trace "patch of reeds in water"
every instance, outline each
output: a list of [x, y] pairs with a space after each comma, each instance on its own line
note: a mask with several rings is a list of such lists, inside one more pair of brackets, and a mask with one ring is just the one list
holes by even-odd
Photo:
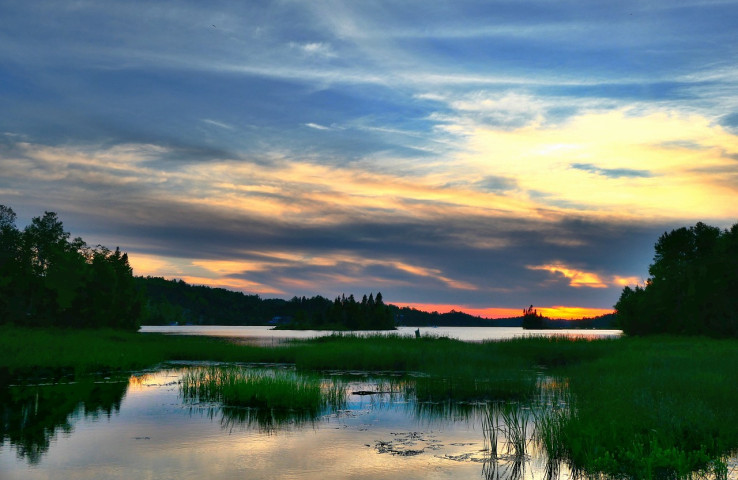
[[245, 407], [312, 412], [316, 414], [326, 407], [338, 408], [346, 402], [345, 386], [339, 381], [324, 382], [319, 376], [300, 375], [290, 370], [263, 370], [230, 366], [215, 366], [189, 370], [181, 377], [180, 390], [184, 400], [199, 402], [216, 402], [228, 407]]
[[531, 412], [530, 407], [519, 402], [493, 402], [486, 405], [482, 417], [482, 429], [486, 448], [492, 457], [498, 457], [498, 445], [501, 441], [506, 448], [505, 455], [509, 457], [525, 457], [529, 440], [528, 431], [528, 425], [531, 419]]

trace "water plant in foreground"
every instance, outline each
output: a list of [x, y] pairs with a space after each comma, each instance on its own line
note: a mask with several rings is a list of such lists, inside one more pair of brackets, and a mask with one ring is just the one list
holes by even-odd
[[216, 402], [228, 407], [244, 407], [263, 408], [275, 410], [298, 410], [318, 413], [321, 409], [328, 406], [338, 408], [345, 400], [345, 389], [339, 381], [323, 382], [318, 376], [302, 375], [290, 370], [269, 370], [235, 366], [214, 366], [190, 369], [183, 374], [180, 383], [180, 389], [184, 400], [199, 402]]

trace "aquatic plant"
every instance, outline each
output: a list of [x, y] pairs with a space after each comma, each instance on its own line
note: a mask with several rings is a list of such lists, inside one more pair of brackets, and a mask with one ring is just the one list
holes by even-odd
[[506, 402], [501, 405], [500, 411], [507, 448], [507, 453], [517, 457], [521, 457], [525, 456], [527, 443], [528, 442], [527, 431], [529, 415], [530, 410], [525, 406], [517, 402]]
[[501, 427], [500, 422], [500, 406], [499, 402], [492, 402], [485, 405], [482, 416], [482, 429], [484, 440], [485, 449], [487, 450], [492, 458], [496, 458], [498, 454], [498, 435], [500, 432]]
[[189, 401], [204, 402], [217, 402], [230, 407], [244, 407], [265, 408], [279, 410], [302, 410], [316, 412], [326, 406], [340, 405], [345, 399], [345, 391], [340, 384], [329, 383], [324, 387], [320, 377], [299, 375], [292, 371], [284, 370], [263, 370], [229, 366], [215, 366], [188, 370], [181, 378], [180, 388], [183, 398]]

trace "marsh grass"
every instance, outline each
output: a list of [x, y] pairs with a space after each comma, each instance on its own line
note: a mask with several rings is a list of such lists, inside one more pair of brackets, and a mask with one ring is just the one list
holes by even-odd
[[43, 379], [57, 380], [62, 378], [104, 373], [127, 372], [154, 367], [162, 362], [173, 361], [271, 362], [295, 363], [295, 351], [278, 348], [264, 348], [235, 344], [225, 339], [209, 337], [149, 334], [104, 329], [90, 330], [21, 328], [4, 325], [0, 329], [0, 385], [10, 383], [34, 383]]
[[738, 448], [738, 411], [734, 386], [738, 384], [738, 346], [734, 340], [717, 340], [697, 338], [665, 338], [627, 339], [618, 351], [594, 361], [583, 363], [565, 370], [570, 380], [571, 392], [576, 398], [576, 410], [562, 428], [566, 454], [571, 463], [587, 471], [602, 471], [614, 476], [630, 476], [636, 478], [688, 478], [705, 474], [721, 476], [722, 458]]
[[346, 394], [345, 385], [340, 380], [324, 381], [319, 376], [309, 375], [301, 375], [289, 370], [267, 370], [228, 366], [215, 366], [190, 369], [183, 374], [180, 381], [180, 391], [185, 400], [193, 402], [216, 402], [228, 407], [247, 407], [267, 409], [276, 411], [283, 410], [302, 411], [317, 414], [325, 407], [338, 408], [346, 404]]
[[498, 454], [498, 438], [501, 429], [500, 418], [500, 402], [492, 402], [485, 405], [482, 417], [482, 429], [484, 441], [484, 447], [492, 458], [497, 458]]

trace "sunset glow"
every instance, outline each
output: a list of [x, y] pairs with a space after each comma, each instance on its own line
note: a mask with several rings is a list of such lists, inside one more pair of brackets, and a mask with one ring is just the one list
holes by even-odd
[[623, 287], [644, 284], [656, 239], [666, 231], [701, 221], [726, 228], [738, 219], [738, 95], [732, 58], [734, 5], [702, 1], [689, 6], [668, 2], [541, 5], [524, 1], [501, 5], [455, 2], [434, 4], [288, 3], [268, 2], [227, 5], [184, 4], [171, 11], [153, 4], [120, 4], [107, 10], [92, 3], [0, 6], [3, 46], [0, 50], [0, 202], [16, 210], [21, 227], [46, 210], [56, 211], [73, 236], [127, 251], [136, 275], [162, 276], [269, 297], [361, 295], [381, 291], [389, 303], [439, 311], [454, 309], [490, 318], [514, 316], [531, 303], [549, 317], [572, 318], [610, 312]]

